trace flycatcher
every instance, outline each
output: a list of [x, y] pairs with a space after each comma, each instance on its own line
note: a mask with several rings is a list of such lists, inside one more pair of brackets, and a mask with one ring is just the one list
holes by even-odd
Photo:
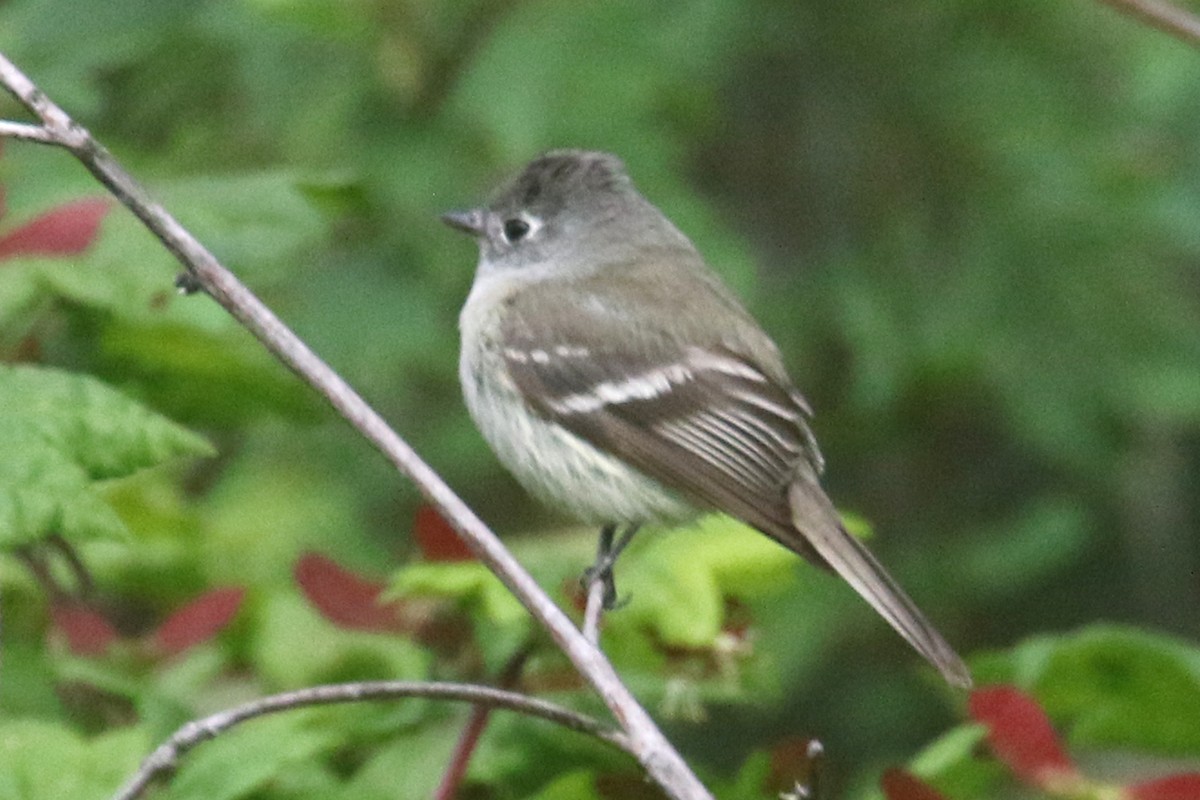
[[602, 526], [604, 547], [611, 548], [615, 530], [627, 532], [598, 570], [611, 570], [612, 560], [640, 524], [677, 524], [708, 512], [726, 512], [812, 562], [835, 571], [953, 685], [971, 684], [968, 668], [873, 555], [845, 529], [819, 482], [824, 463], [810, 428], [812, 409], [789, 379], [777, 347], [709, 267], [688, 238], [636, 189], [619, 158], [600, 152], [558, 150], [537, 157], [484, 208], [445, 214], [446, 223], [475, 237], [481, 250], [475, 281], [459, 319], [462, 339], [460, 377], [469, 413], [501, 461], [532, 494], [586, 522]]

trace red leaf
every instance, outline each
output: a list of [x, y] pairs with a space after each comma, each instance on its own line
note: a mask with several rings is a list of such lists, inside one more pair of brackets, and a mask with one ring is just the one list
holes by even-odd
[[897, 768], [892, 768], [885, 771], [881, 781], [881, 786], [887, 800], [946, 800], [945, 796], [931, 786], [905, 770]]
[[88, 198], [69, 202], [49, 211], [20, 227], [0, 237], [0, 259], [23, 255], [37, 255], [48, 256], [77, 254], [86, 249], [95, 239], [101, 222], [113, 205], [107, 198]]
[[381, 603], [379, 598], [384, 588], [383, 584], [370, 581], [351, 572], [325, 556], [315, 553], [305, 553], [298, 561], [294, 569], [295, 580], [309, 601], [324, 618], [342, 628], [373, 631], [395, 631], [400, 629], [397, 603]]
[[1142, 783], [1129, 787], [1127, 791], [1127, 797], [1131, 800], [1195, 800], [1200, 797], [1200, 773], [1186, 773]]
[[245, 590], [239, 587], [230, 587], [213, 590], [204, 593], [170, 615], [154, 634], [154, 642], [160, 652], [169, 655], [177, 654], [212, 638], [228, 625], [239, 609], [244, 597]]
[[988, 726], [989, 743], [996, 754], [1019, 778], [1042, 788], [1061, 787], [1064, 782], [1079, 780], [1079, 773], [1065, 752], [1047, 716], [1035, 700], [1012, 686], [996, 686], [974, 691], [969, 699], [969, 713], [975, 720]]
[[455, 530], [449, 525], [438, 511], [431, 506], [423, 504], [417, 510], [414, 527], [417, 542], [424, 559], [431, 561], [460, 561], [473, 560], [475, 556]]
[[52, 605], [50, 611], [54, 627], [65, 634], [69, 650], [76, 655], [85, 656], [98, 656], [103, 654], [118, 637], [116, 631], [106, 617], [91, 608], [73, 601], [59, 601]]

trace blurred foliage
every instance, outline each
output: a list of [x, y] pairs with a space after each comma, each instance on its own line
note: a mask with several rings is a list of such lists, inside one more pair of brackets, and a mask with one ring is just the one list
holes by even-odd
[[95, 492], [96, 483], [116, 479], [181, 455], [207, 454], [209, 448], [199, 437], [140, 406], [91, 377], [23, 366], [0, 368], [0, 403], [7, 409], [5, 423], [0, 429], [0, 446], [6, 454], [0, 462], [0, 547], [9, 550], [59, 534], [68, 538], [123, 534], [123, 525], [106, 500]]
[[[1117, 788], [1186, 778], [1191, 789], [1143, 795], [1158, 798], [1191, 798], [1200, 782], [1200, 742], [1195, 721], [1200, 715], [1200, 651], [1192, 644], [1125, 626], [1097, 625], [1074, 635], [1032, 637], [1007, 652], [996, 652], [975, 660], [977, 679], [996, 686], [994, 694], [1008, 694], [1013, 683], [1032, 695], [1050, 719], [1032, 719], [1028, 709], [1010, 707], [993, 716], [990, 754], [981, 745], [988, 731], [977, 722], [969, 722], [942, 735], [914, 759], [912, 768], [952, 798], [984, 797], [999, 800], [1036, 797], [1094, 798], [1143, 797], [1124, 793]], [[1066, 780], [1038, 774], [1038, 766], [1075, 774]], [[881, 800], [880, 791], [867, 789], [862, 795], [870, 800]], [[978, 691], [971, 700], [973, 706], [986, 692]], [[1058, 730], [1041, 727], [1051, 721]]]
[[[591, 555], [592, 532], [569, 529], [527, 500], [489, 454], [458, 400], [456, 313], [470, 285], [474, 248], [439, 224], [438, 212], [480, 201], [497, 180], [546, 147], [586, 146], [619, 152], [642, 189], [686, 231], [774, 334], [815, 407], [834, 499], [875, 526], [873, 547], [961, 651], [995, 650], [974, 660], [982, 678], [1022, 682], [1084, 746], [1195, 759], [1200, 727], [1194, 671], [1200, 627], [1200, 225], [1200, 55], [1094, 2], [705, 0], [695, 3], [334, 0], [8, 0], [0, 4], [0, 48], [97, 137], [367, 399], [516, 547], [546, 587], [571, 586]], [[466, 565], [412, 564], [415, 493], [211, 302], [172, 293], [176, 263], [125, 211], [113, 209], [85, 253], [0, 260], [0, 358], [17, 366], [0, 377], [0, 461], [2, 649], [0, 797], [103, 797], [151, 746], [186, 719], [268, 691], [354, 677], [485, 679], [527, 635]], [[773, 742], [797, 735], [822, 739], [831, 797], [874, 784], [883, 764], [904, 760], [960, 716], [952, 698], [848, 589], [721, 521], [638, 540], [618, 571], [631, 603], [607, 622], [605, 646], [721, 796], [756, 796]], [[257, 722], [197, 751], [162, 797], [429, 797], [463, 723], [463, 709], [406, 703], [320, 710]], [[127, 637], [139, 635], [208, 586], [246, 586], [247, 603], [229, 631], [175, 660], [148, 663], [120, 649], [92, 661], [70, 653], [50, 624], [51, 591], [79, 590], [48, 532], [69, 538], [94, 583], [92, 599]], [[593, 742], [509, 715], [496, 716], [470, 773], [480, 797], [580, 797], [635, 774], [633, 766]], [[303, 551], [316, 551], [464, 614], [475, 639], [450, 652], [405, 637], [334, 628], [303, 601], [291, 571]], [[65, 153], [8, 142], [0, 166], [5, 203], [0, 236], [69, 201], [102, 192]], [[591, 709], [559, 657], [539, 649], [525, 678], [532, 688]], [[80, 407], [55, 405], [67, 380], [113, 428]], [[40, 491], [22, 495], [40, 458], [53, 460]], [[30, 751], [63, 768], [37, 777]], [[39, 516], [14, 520], [14, 507], [37, 500]], [[1149, 721], [1188, 708], [1169, 728]], [[24, 118], [6, 97], [0, 116]]]

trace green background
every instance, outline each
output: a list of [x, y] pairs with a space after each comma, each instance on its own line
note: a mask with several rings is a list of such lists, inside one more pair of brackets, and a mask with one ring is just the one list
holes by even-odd
[[[544, 148], [574, 146], [618, 152], [643, 192], [681, 226], [775, 337], [814, 409], [833, 499], [873, 530], [872, 546], [960, 651], [988, 665], [1022, 641], [1116, 622], [1192, 642], [1200, 633], [1200, 272], [1200, 53], [1097, 3], [978, 0], [832, 3], [759, 0], [664, 3], [201, 0], [0, 1], [0, 49], [82, 124], [385, 416], [479, 513], [554, 581], [571, 580], [589, 559], [589, 535], [533, 505], [501, 470], [468, 420], [456, 387], [457, 313], [471, 283], [475, 248], [436, 219], [441, 211], [480, 202], [496, 183]], [[0, 341], [4, 357], [88, 373], [209, 439], [216, 457], [169, 464], [102, 488], [133, 536], [83, 545], [102, 586], [135, 602], [132, 629], [213, 584], [252, 586], [251, 609], [207, 665], [189, 667], [188, 691], [141, 712], [144, 740], [105, 742], [129, 765], [175, 722], [247, 695], [324, 680], [446, 670], [418, 646], [330, 630], [319, 654], [297, 628], [317, 624], [294, 590], [290, 569], [302, 550], [318, 550], [363, 573], [384, 577], [411, 558], [416, 492], [204, 298], [172, 296], [173, 262], [122, 211], [112, 213], [95, 248], [78, 260], [0, 264]], [[800, 564], [752, 549], [746, 569], [778, 590], [747, 590], [755, 653], [722, 691], [697, 677], [705, 721], [670, 714], [669, 666], [637, 661], [646, 628], [671, 642], [671, 610], [705, 597], [709, 627], [678, 634], [710, 642], [722, 622], [719, 599], [740, 593], [737, 576], [704, 572], [755, 545], [717, 532], [705, 557], [678, 531], [629, 554], [631, 601], [612, 646], [686, 755], [714, 776], [733, 776], [748, 757], [787, 736], [816, 736], [826, 744], [830, 786], [863, 786], [961, 717], [961, 705], [848, 589]], [[6, 604], [4, 709], [53, 728], [116, 737], [130, 729], [75, 722], [45, 675], [46, 655], [44, 598], [15, 560], [0, 571]], [[293, 739], [261, 725], [256, 747], [295, 743], [291, 789], [246, 778], [256, 797], [323, 796], [352, 782], [386, 788], [387, 760], [373, 754], [322, 772], [305, 755], [371, 740], [352, 710]], [[7, 142], [0, 170], [8, 204], [0, 234], [58, 203], [101, 191], [64, 152]], [[480, 757], [477, 792], [528, 797], [566, 774], [511, 722]], [[435, 723], [415, 719], [377, 723], [425, 735]], [[131, 674], [129, 664], [105, 665], [106, 677]], [[452, 739], [457, 717], [434, 717]], [[24, 119], [7, 98], [0, 113]]]

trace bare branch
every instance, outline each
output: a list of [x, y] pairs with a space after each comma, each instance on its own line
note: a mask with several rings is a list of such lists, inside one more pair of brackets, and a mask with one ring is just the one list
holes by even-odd
[[175, 769], [180, 758], [194, 747], [245, 721], [268, 714], [314, 706], [374, 700], [416, 697], [468, 702], [487, 707], [505, 709], [544, 719], [582, 733], [594, 736], [632, 754], [630, 742], [623, 734], [603, 726], [595, 720], [558, 705], [517, 693], [485, 686], [466, 684], [394, 681], [374, 681], [319, 686], [265, 697], [185, 724], [143, 761], [136, 774], [113, 796], [113, 800], [136, 800], [158, 776]]
[[621, 681], [608, 659], [582, 635], [485, 524], [338, 374], [319, 358], [200, 243], [145, 191], [90, 134], [47, 98], [26, 76], [0, 53], [0, 83], [39, 119], [51, 140], [69, 150], [104, 185], [151, 230], [187, 269], [183, 286], [202, 288], [284, 363], [313, 388], [404, 475], [408, 477], [463, 537], [477, 557], [490, 568], [537, 620], [596, 691], [629, 736], [631, 750], [648, 774], [672, 797], [681, 800], [709, 800], [711, 796]]
[[[465, 777], [469, 763], [490, 717], [493, 707], [480, 704], [475, 704], [468, 720], [456, 744], [446, 770], [433, 795], [433, 800], [454, 800], [459, 794], [460, 785]], [[503, 690], [511, 690], [516, 686], [533, 650], [533, 644], [531, 640], [517, 650], [509, 659], [502, 669], [496, 681], [496, 687]]]
[[46, 144], [58, 144], [57, 138], [41, 126], [23, 123], [0, 120], [0, 138], [10, 138]]
[[1129, 15], [1137, 18], [1149, 25], [1172, 35], [1193, 46], [1200, 47], [1200, 18], [1170, 3], [1159, 0], [1101, 0], [1099, 1]]
[[582, 630], [584, 635], [594, 646], [599, 647], [599, 634], [606, 590], [605, 583], [601, 576], [596, 574], [588, 582], [586, 588], [586, 603]]

